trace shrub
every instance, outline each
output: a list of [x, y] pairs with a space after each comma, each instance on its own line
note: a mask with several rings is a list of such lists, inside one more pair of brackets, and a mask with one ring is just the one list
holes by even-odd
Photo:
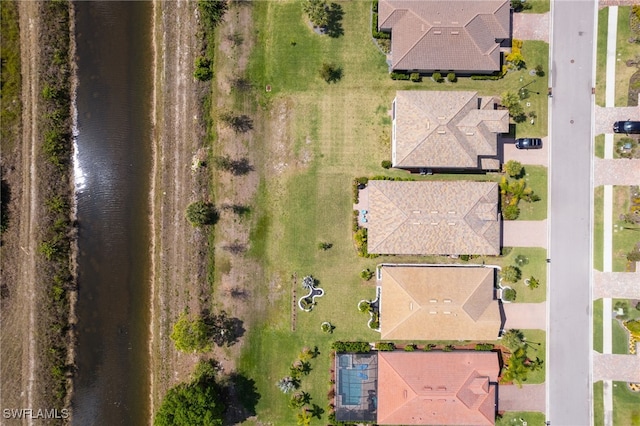
[[428, 343], [427, 345], [426, 343], [423, 349], [425, 351], [430, 351], [434, 349], [436, 345], [432, 344], [433, 343]]
[[505, 171], [510, 177], [517, 178], [521, 176], [523, 172], [523, 167], [521, 163], [517, 161], [513, 160], [509, 160], [504, 166]]
[[518, 218], [519, 216], [520, 210], [517, 205], [508, 205], [502, 210], [503, 218], [506, 220], [514, 220]]
[[211, 61], [207, 58], [203, 56], [200, 56], [195, 59], [195, 66], [194, 77], [201, 81], [207, 81], [211, 79], [213, 75], [213, 72], [211, 68]]
[[431, 77], [433, 81], [438, 82], [436, 83], [441, 83], [443, 80], [443, 78], [441, 74], [442, 73], [436, 72], [434, 73], [433, 73]]
[[363, 313], [368, 312], [372, 311], [371, 304], [369, 301], [364, 300], [358, 304], [358, 310]]
[[376, 344], [376, 348], [380, 351], [394, 351], [395, 349], [395, 344], [392, 342], [380, 342]]
[[452, 83], [457, 81], [457, 77], [456, 77], [455, 73], [452, 72], [447, 74], [447, 80]]
[[303, 5], [303, 9], [315, 27], [326, 27], [329, 22], [329, 10], [327, 4], [325, 0], [306, 0]]
[[504, 288], [502, 295], [502, 299], [505, 301], [511, 302], [515, 300], [516, 298], [516, 290], [510, 288], [506, 288], [505, 290]]
[[354, 236], [359, 257], [368, 257], [367, 246], [367, 228], [360, 228], [355, 234]]
[[543, 69], [542, 65], [537, 65], [535, 68], [536, 74], [538, 77], [542, 77], [546, 74], [545, 73]]
[[392, 162], [389, 160], [383, 160], [381, 163], [381, 167], [385, 169], [390, 169], [392, 166]]
[[538, 279], [534, 278], [536, 277], [531, 276], [529, 279], [529, 288], [533, 290], [534, 289], [538, 288], [540, 284]]
[[481, 344], [476, 344], [475, 349], [477, 351], [489, 351], [493, 350], [494, 346], [493, 344], [489, 343], [479, 343]]
[[337, 341], [332, 344], [331, 348], [337, 352], [367, 353], [371, 351], [371, 347], [368, 342], [347, 342]]
[[341, 79], [342, 75], [342, 69], [333, 63], [323, 62], [319, 71], [319, 75], [325, 82], [329, 83], [336, 82]]
[[510, 283], [514, 283], [518, 281], [521, 277], [521, 271], [518, 267], [512, 266], [508, 266], [504, 268], [503, 268], [501, 272], [501, 276], [503, 281]]
[[635, 319], [637, 320], [632, 320], [625, 322], [625, 325], [630, 332], [637, 335], [640, 335], [640, 320]]
[[404, 346], [404, 351], [408, 352], [412, 352], [416, 350], [416, 345], [414, 344], [408, 344]]
[[506, 54], [505, 60], [506, 62], [512, 64], [513, 67], [518, 70], [524, 68], [526, 65], [524, 58], [522, 54], [518, 52], [513, 52], [507, 55]]
[[413, 82], [421, 82], [422, 80], [422, 79], [419, 73], [411, 73], [410, 76], [410, 80]]
[[331, 247], [332, 249], [333, 244], [328, 242], [320, 242], [318, 245], [318, 249], [321, 250], [325, 251], [330, 249]]
[[211, 340], [210, 331], [203, 318], [199, 317], [192, 320], [189, 319], [186, 313], [182, 313], [174, 325], [170, 337], [174, 342], [177, 349], [184, 352], [205, 352], [211, 350]]
[[391, 80], [409, 80], [410, 78], [411, 77], [407, 74], [405, 73], [398, 73], [394, 72], [390, 73]]
[[375, 274], [375, 272], [370, 270], [369, 268], [365, 268], [367, 269], [363, 269], [360, 274], [360, 277], [366, 281], [369, 281]]
[[498, 73], [500, 74], [486, 75], [471, 75], [470, 79], [473, 80], [497, 80], [501, 79], [504, 75], [504, 73]]
[[214, 206], [210, 203], [202, 201], [199, 201], [192, 203], [187, 207], [186, 214], [186, 218], [192, 225], [196, 227], [215, 224], [217, 221], [219, 216], [217, 211]]
[[456, 348], [453, 345], [449, 344], [445, 346], [444, 346], [442, 350], [445, 352], [450, 352], [454, 350]]
[[526, 2], [522, 0], [511, 0], [511, 6], [515, 13], [516, 12], [520, 12], [524, 10], [532, 9], [532, 5], [528, 2]]
[[374, 330], [378, 330], [380, 327], [379, 320], [377, 319], [373, 319], [369, 324], [369, 328], [373, 329]]
[[517, 255], [515, 258], [514, 262], [519, 266], [521, 267], [528, 264], [529, 263], [529, 259], [526, 256], [522, 255]]

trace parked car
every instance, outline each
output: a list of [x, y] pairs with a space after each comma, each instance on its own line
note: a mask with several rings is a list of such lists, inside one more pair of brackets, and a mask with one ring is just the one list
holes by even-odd
[[635, 121], [627, 120], [625, 121], [618, 121], [614, 123], [613, 128], [614, 133], [636, 134], [640, 134], [640, 121]]
[[518, 149], [541, 149], [542, 147], [542, 140], [539, 138], [520, 138], [515, 140], [515, 147]]

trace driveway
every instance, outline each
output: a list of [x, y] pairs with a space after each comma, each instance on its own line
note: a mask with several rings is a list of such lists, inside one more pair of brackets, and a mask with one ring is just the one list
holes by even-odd
[[541, 165], [547, 167], [548, 165], [548, 140], [546, 137], [542, 139], [542, 148], [529, 150], [519, 149], [515, 148], [515, 139], [502, 138], [503, 146], [503, 162], [506, 162], [510, 160], [514, 160], [526, 165]]
[[503, 303], [503, 307], [506, 320], [504, 327], [505, 330], [512, 329], [537, 329], [546, 330], [546, 302], [542, 302], [540, 303]]
[[550, 25], [549, 20], [549, 13], [540, 14], [520, 13], [513, 13], [513, 38], [523, 40], [541, 40], [549, 43], [549, 29]]
[[503, 230], [502, 247], [538, 247], [547, 248], [547, 220], [535, 221], [503, 220]]
[[603, 354], [593, 351], [593, 381], [604, 380], [611, 380], [637, 383], [640, 382], [640, 355], [623, 355]]
[[614, 133], [612, 128], [614, 121], [621, 121], [630, 119], [635, 120], [640, 120], [640, 107], [623, 107], [607, 108], [595, 105], [595, 135], [610, 133]]
[[545, 384], [537, 384], [533, 385], [524, 385], [520, 388], [516, 385], [498, 385], [498, 411], [506, 411], [545, 412], [545, 400], [546, 396], [545, 389]]
[[593, 299], [604, 298], [617, 298], [640, 299], [640, 273], [624, 272], [610, 272], [606, 273], [594, 270], [593, 275], [594, 288], [593, 289]]
[[594, 161], [594, 186], [605, 185], [638, 185], [640, 182], [640, 159], [602, 159], [596, 158]]

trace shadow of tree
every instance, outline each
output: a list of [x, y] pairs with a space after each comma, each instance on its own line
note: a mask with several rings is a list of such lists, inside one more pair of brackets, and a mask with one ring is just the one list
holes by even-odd
[[218, 346], [230, 346], [238, 342], [239, 338], [243, 336], [246, 330], [243, 325], [243, 321], [235, 317], [230, 317], [224, 310], [218, 314], [211, 314], [208, 310], [204, 310], [202, 315], [212, 341]]
[[258, 391], [254, 380], [236, 372], [229, 375], [226, 387], [226, 404], [227, 408], [225, 414], [224, 425], [233, 425], [241, 423], [250, 417], [256, 415], [256, 406], [262, 396]]
[[344, 31], [342, 25], [342, 21], [344, 13], [342, 6], [336, 3], [331, 3], [328, 8], [327, 13], [328, 17], [327, 21], [328, 21], [327, 25], [324, 30], [324, 31], [329, 37], [336, 38], [344, 35]]

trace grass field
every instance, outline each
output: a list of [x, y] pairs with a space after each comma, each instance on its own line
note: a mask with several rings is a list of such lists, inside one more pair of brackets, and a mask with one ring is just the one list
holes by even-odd
[[547, 208], [548, 202], [547, 187], [547, 167], [541, 166], [525, 165], [525, 178], [528, 186], [533, 190], [535, 194], [539, 195], [541, 199], [539, 201], [530, 203], [523, 201], [519, 202], [520, 214], [517, 220], [542, 220], [547, 218]]
[[613, 424], [616, 426], [640, 426], [640, 393], [630, 391], [625, 382], [613, 382]]
[[593, 251], [594, 257], [593, 262], [594, 268], [600, 271], [603, 271], [603, 257], [604, 225], [603, 221], [604, 207], [604, 186], [599, 186], [594, 189], [594, 220], [593, 243]]
[[[538, 303], [546, 300], [546, 250], [542, 248], [513, 248], [509, 255], [504, 257], [501, 262], [501, 266], [515, 265], [514, 259], [519, 255], [523, 255], [528, 258], [529, 263], [521, 267], [522, 277], [517, 283], [503, 283], [503, 285], [507, 285], [515, 290], [517, 294], [516, 302], [521, 303]], [[531, 289], [524, 284], [524, 279], [533, 276], [539, 280], [540, 286], [535, 289]]]
[[626, 256], [640, 240], [640, 228], [635, 227], [619, 219], [620, 215], [628, 213], [629, 207], [630, 188], [627, 186], [614, 186], [613, 199], [614, 206], [613, 207], [614, 228], [613, 233], [613, 272], [625, 272], [627, 267], [627, 261]]
[[629, 21], [631, 6], [620, 6], [618, 9], [618, 21], [616, 49], [617, 56], [616, 69], [615, 106], [628, 106], [628, 100], [629, 79], [637, 69], [633, 67], [626, 66], [626, 60], [634, 58], [640, 52], [636, 44], [629, 43], [628, 40], [631, 36]]
[[605, 138], [604, 134], [600, 134], [595, 137], [595, 145], [594, 152], [595, 156], [601, 159], [603, 159], [605, 154]]
[[612, 319], [612, 354], [628, 354], [628, 333], [623, 327], [616, 319]]
[[524, 424], [522, 420], [526, 421], [528, 425], [544, 425], [545, 421], [545, 417], [544, 413], [536, 412], [505, 412], [501, 418], [497, 419], [495, 425], [498, 426], [512, 426], [516, 425], [519, 426]]
[[593, 384], [594, 417], [593, 426], [604, 426], [604, 412], [603, 389], [603, 381], [598, 381]]
[[598, 299], [593, 302], [593, 350], [602, 353], [603, 349], [603, 299]]
[[598, 15], [597, 50], [596, 67], [596, 104], [603, 107], [605, 106], [606, 88], [606, 61], [608, 30], [608, 18], [609, 8], [604, 8], [599, 10]]
[[[366, 328], [367, 316], [357, 311], [357, 301], [375, 297], [374, 282], [363, 283], [359, 276], [360, 271], [382, 262], [456, 262], [450, 258], [386, 256], [366, 260], [357, 256], [352, 239], [352, 182], [354, 177], [382, 174], [407, 177], [406, 172], [382, 170], [379, 162], [390, 158], [390, 120], [387, 112], [397, 90], [477, 90], [483, 95], [499, 95], [507, 90], [516, 91], [525, 84], [533, 92], [528, 100], [539, 116], [533, 127], [528, 123], [516, 126], [516, 132], [533, 136], [545, 136], [547, 128], [547, 77], [531, 77], [526, 70], [510, 73], [502, 81], [476, 81], [461, 77], [457, 83], [436, 83], [427, 78], [421, 83], [393, 81], [389, 78], [385, 58], [370, 41], [369, 2], [338, 2], [345, 11], [341, 23], [344, 35], [334, 38], [316, 35], [305, 23], [299, 2], [252, 2], [256, 44], [248, 68], [248, 76], [256, 88], [257, 108], [274, 122], [275, 131], [264, 134], [264, 164], [260, 165], [261, 182], [252, 212], [253, 222], [249, 254], [261, 262], [264, 272], [252, 295], [267, 300], [267, 307], [261, 314], [263, 325], [254, 327], [247, 332], [239, 365], [241, 372], [254, 379], [261, 397], [256, 408], [260, 418], [276, 424], [294, 424], [296, 412], [287, 407], [288, 398], [276, 388], [275, 381], [289, 374], [289, 367], [304, 346], [318, 346], [321, 355], [311, 361], [313, 370], [303, 378], [301, 388], [312, 394], [313, 402], [326, 409], [330, 375], [330, 343], [336, 340], [377, 340], [380, 335]], [[325, 293], [311, 313], [296, 310], [295, 331], [292, 331], [292, 274], [298, 274], [297, 297], [302, 295], [301, 278], [309, 273], [317, 278]], [[548, 44], [539, 42], [525, 42], [523, 53], [531, 68], [539, 63], [547, 70]], [[326, 84], [317, 73], [323, 62], [331, 62], [342, 69], [342, 78], [335, 83]], [[498, 175], [482, 176], [436, 175], [417, 179], [451, 179], [498, 180]], [[546, 273], [539, 273], [532, 260], [530, 267], [541, 283], [540, 289], [531, 292], [531, 297], [544, 298]], [[320, 323], [329, 320], [336, 328], [333, 336], [320, 331]], [[333, 247], [326, 251], [318, 250], [318, 242], [330, 242]], [[312, 421], [316, 424], [326, 424], [326, 416]], [[263, 90], [269, 84], [270, 92]]]
[[545, 13], [550, 11], [550, 0], [528, 0], [527, 3], [531, 5], [531, 9], [525, 10], [524, 9], [523, 13]]
[[527, 356], [532, 359], [539, 358], [544, 362], [543, 366], [540, 370], [530, 373], [525, 384], [539, 384], [545, 382], [546, 367], [546, 333], [542, 330], [521, 330], [529, 343], [527, 351]]

